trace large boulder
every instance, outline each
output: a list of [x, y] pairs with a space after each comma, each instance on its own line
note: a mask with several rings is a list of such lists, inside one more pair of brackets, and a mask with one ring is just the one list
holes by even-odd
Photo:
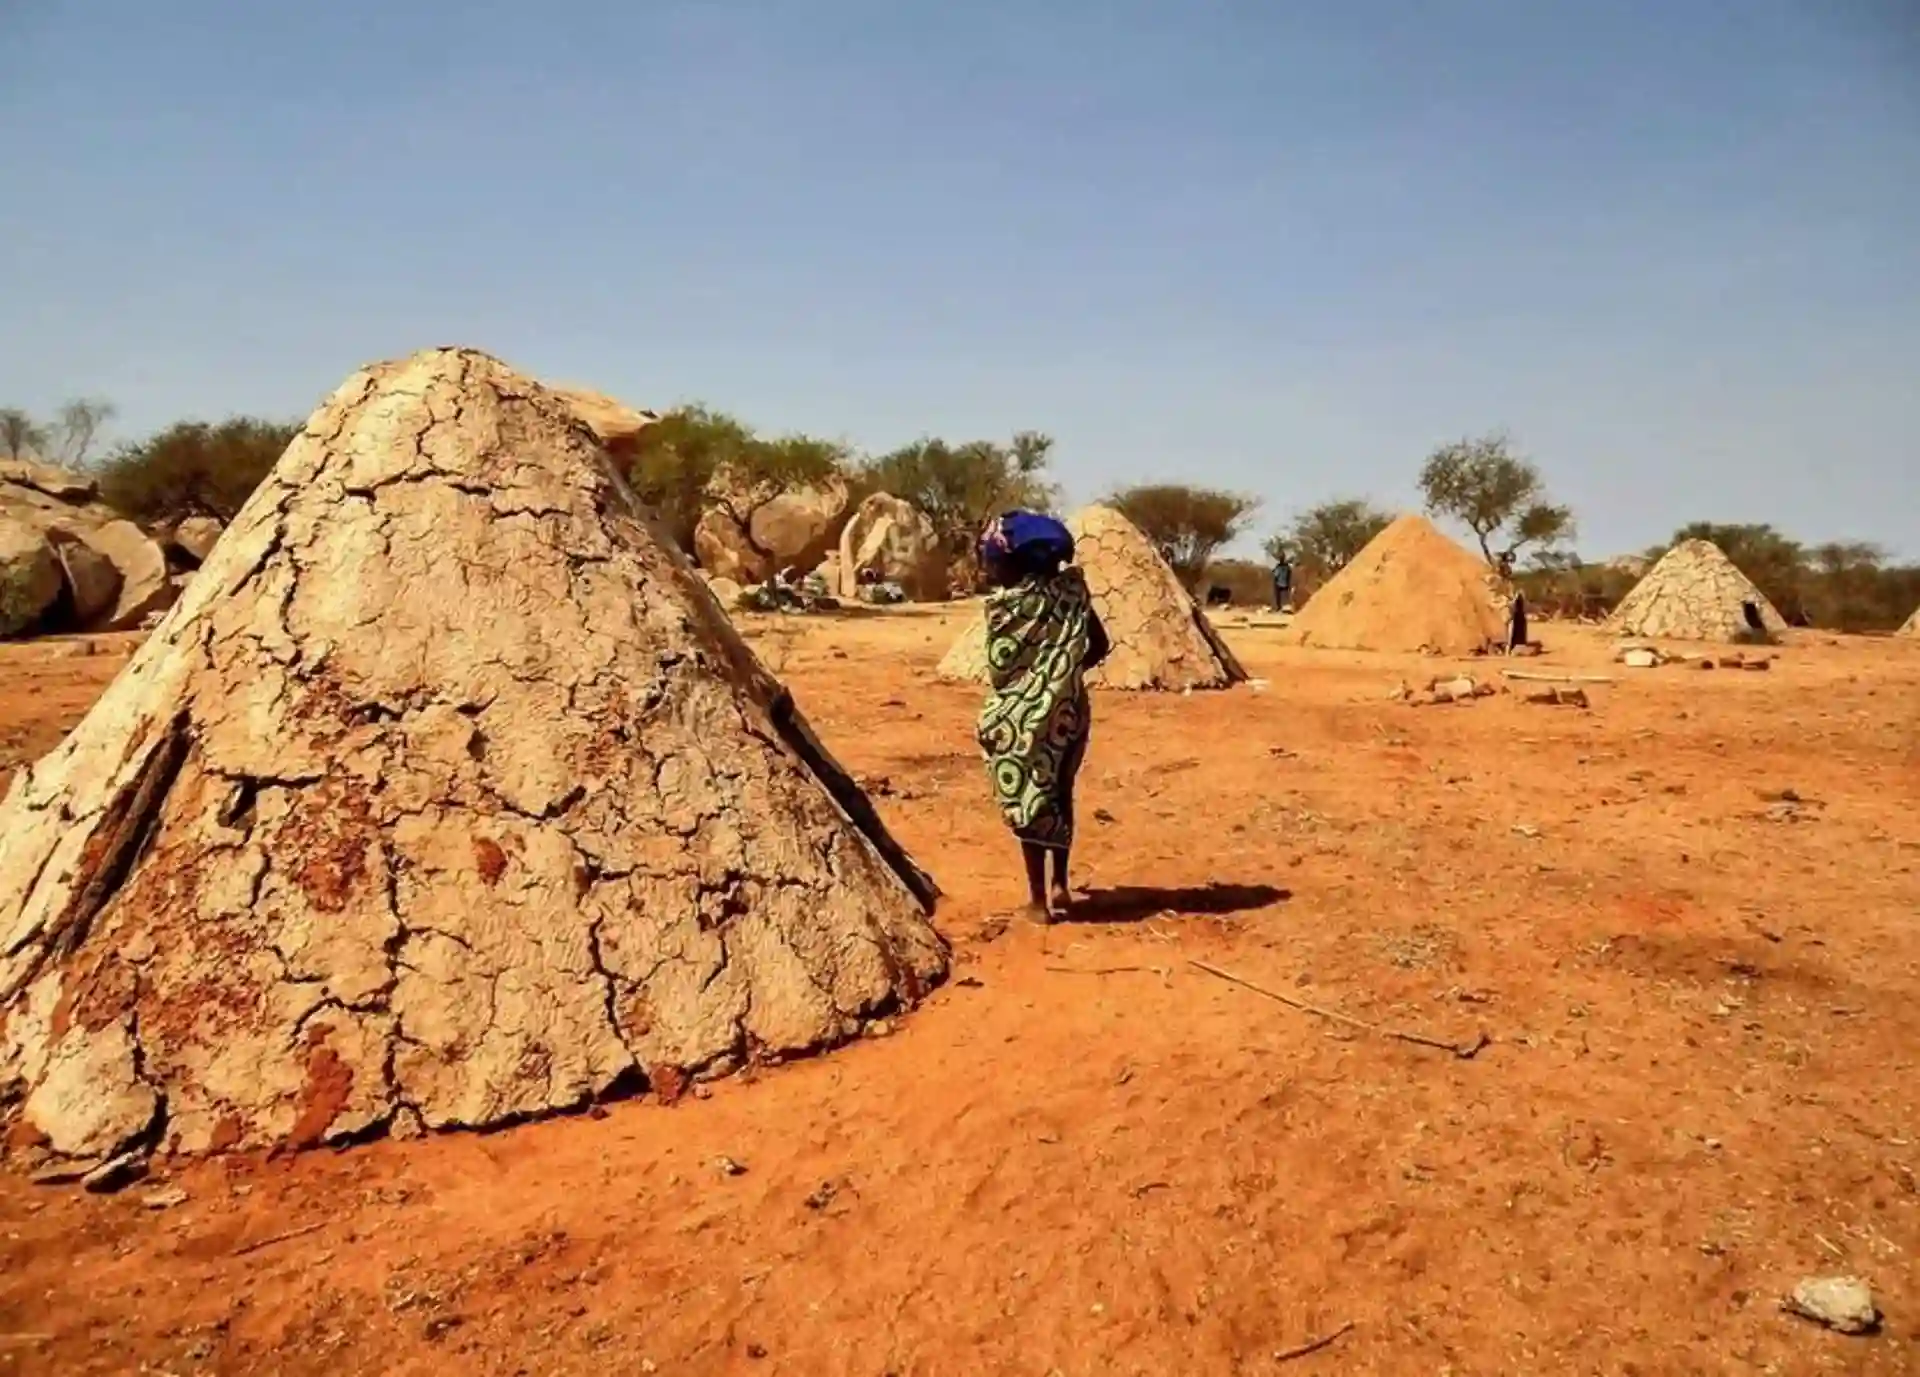
[[771, 555], [777, 568], [793, 565], [809, 570], [818, 564], [832, 545], [848, 509], [850, 497], [845, 481], [835, 476], [823, 483], [785, 491], [753, 507], [747, 526], [754, 547]]
[[619, 459], [630, 456], [640, 433], [660, 419], [657, 412], [635, 409], [602, 393], [584, 388], [560, 386], [550, 389], [565, 401], [574, 414], [594, 432], [605, 449]]
[[89, 502], [97, 496], [97, 482], [88, 476], [32, 460], [0, 460], [0, 483], [26, 488], [61, 502], [72, 503]]
[[821, 483], [780, 490], [764, 487], [745, 489], [723, 474], [710, 487], [711, 500], [694, 531], [695, 555], [702, 567], [712, 575], [731, 578], [745, 585], [761, 583], [789, 565], [805, 571], [815, 568], [833, 546], [847, 515], [851, 495], [844, 480], [836, 476]]
[[349, 1143], [382, 1132], [499, 1126], [645, 1086], [672, 1098], [693, 1078], [829, 1046], [910, 1004], [945, 972], [948, 951], [929, 921], [935, 891], [610, 466], [604, 451], [548, 390], [480, 353], [439, 349], [358, 372], [323, 405], [250, 499], [184, 595], [64, 743], [17, 778], [0, 806], [0, 1139], [65, 1162], [97, 1161], [129, 1149], [192, 1153]]
[[192, 564], [197, 567], [209, 558], [225, 527], [218, 519], [208, 516], [193, 516], [180, 521], [172, 532], [172, 544]]
[[121, 580], [118, 595], [110, 612], [85, 628], [91, 630], [128, 630], [140, 627], [150, 615], [170, 607], [176, 595], [163, 547], [136, 524], [123, 518], [80, 533], [83, 539], [113, 565]]
[[727, 580], [745, 587], [766, 581], [777, 568], [772, 557], [753, 549], [746, 533], [733, 519], [718, 511], [710, 509], [702, 513], [693, 532], [693, 554], [703, 571], [713, 578]]
[[856, 596], [860, 572], [871, 569], [883, 579], [899, 584], [910, 600], [939, 601], [949, 597], [948, 555], [930, 518], [912, 503], [885, 493], [874, 493], [862, 501], [841, 532], [837, 573], [842, 597]]
[[58, 527], [48, 529], [47, 538], [58, 560], [68, 592], [72, 624], [78, 627], [91, 626], [109, 618], [115, 607], [122, 584], [121, 574], [110, 559], [71, 531]]
[[11, 636], [32, 628], [57, 603], [63, 584], [58, 559], [42, 532], [30, 524], [0, 515], [0, 636]]
[[16, 481], [9, 473], [23, 480], [27, 475], [23, 465], [10, 464], [0, 471], [0, 516], [17, 520], [44, 532], [55, 526], [77, 531], [87, 530], [121, 518], [121, 514], [92, 496], [90, 488], [78, 488], [49, 480], [45, 488], [26, 481]]

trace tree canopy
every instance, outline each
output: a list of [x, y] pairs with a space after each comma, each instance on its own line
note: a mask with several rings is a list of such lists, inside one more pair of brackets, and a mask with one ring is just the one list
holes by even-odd
[[52, 457], [62, 464], [77, 468], [87, 463], [103, 428], [117, 413], [117, 408], [109, 401], [98, 398], [78, 398], [63, 404], [53, 428], [50, 441]]
[[184, 420], [141, 441], [121, 444], [109, 454], [100, 469], [101, 497], [125, 514], [150, 523], [164, 523], [199, 514], [230, 521], [302, 428], [300, 423], [235, 416], [216, 424]]
[[1512, 559], [1529, 546], [1544, 554], [1575, 535], [1576, 526], [1571, 509], [1551, 502], [1536, 464], [1515, 454], [1507, 437], [1497, 433], [1453, 442], [1431, 452], [1417, 479], [1429, 513], [1458, 521], [1472, 532], [1490, 565], [1504, 556]]
[[52, 423], [41, 422], [23, 409], [11, 407], [0, 409], [0, 454], [15, 462], [32, 456], [52, 463], [77, 468], [86, 464], [103, 427], [117, 414], [113, 403], [97, 398], [78, 398], [63, 404]]
[[1138, 485], [1118, 490], [1105, 499], [1169, 556], [1169, 562], [1183, 582], [1192, 588], [1216, 552], [1241, 534], [1259, 505], [1258, 499], [1228, 491], [1184, 484], [1155, 483]]
[[850, 458], [846, 447], [835, 442], [798, 434], [763, 438], [737, 418], [698, 403], [667, 413], [636, 436], [628, 477], [638, 497], [650, 506], [668, 533], [685, 550], [693, 550], [693, 533], [704, 509], [722, 505], [743, 522], [754, 504], [778, 492], [824, 480], [841, 471]]
[[0, 454], [8, 459], [17, 461], [44, 450], [46, 431], [24, 410], [9, 407], [0, 410]]
[[1284, 551], [1294, 567], [1297, 585], [1310, 588], [1324, 582], [1347, 564], [1394, 519], [1394, 514], [1361, 497], [1334, 499], [1295, 514], [1285, 529], [1268, 540], [1264, 551], [1271, 562]]
[[884, 491], [910, 502], [926, 513], [952, 554], [964, 556], [989, 518], [1015, 507], [1049, 512], [1058, 499], [1047, 473], [1053, 439], [1034, 430], [1017, 432], [1006, 445], [981, 439], [957, 444], [929, 437], [860, 463], [854, 474], [856, 485], [864, 492]]

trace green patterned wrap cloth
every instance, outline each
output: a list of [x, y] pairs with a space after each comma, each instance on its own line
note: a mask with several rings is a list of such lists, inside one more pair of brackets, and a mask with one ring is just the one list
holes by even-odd
[[1091, 643], [1092, 602], [1081, 570], [1070, 566], [1049, 575], [1031, 577], [987, 596], [985, 617], [990, 694], [979, 719], [978, 736], [996, 798], [1009, 827], [1024, 842], [1066, 849], [1073, 840], [1073, 785], [1086, 749], [1091, 721], [1090, 702], [1085, 683], [1085, 663]]

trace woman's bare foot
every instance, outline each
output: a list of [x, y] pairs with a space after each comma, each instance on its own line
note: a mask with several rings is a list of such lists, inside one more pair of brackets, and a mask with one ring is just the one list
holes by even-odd
[[1055, 922], [1066, 916], [1072, 907], [1073, 899], [1070, 891], [1065, 886], [1057, 886], [1050, 892], [1047, 908]]
[[1047, 901], [1029, 901], [1022, 910], [1022, 916], [1028, 921], [1041, 926], [1049, 925], [1055, 921], [1055, 915]]

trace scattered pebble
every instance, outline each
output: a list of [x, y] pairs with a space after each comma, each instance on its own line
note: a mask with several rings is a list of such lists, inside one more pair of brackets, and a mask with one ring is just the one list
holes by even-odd
[[805, 1198], [804, 1203], [808, 1209], [817, 1211], [822, 1210], [832, 1203], [837, 1196], [838, 1186], [834, 1180], [824, 1180]]
[[744, 1175], [747, 1170], [746, 1166], [728, 1156], [721, 1156], [715, 1159], [715, 1166], [723, 1175], [734, 1177]]
[[1534, 705], [1559, 706], [1568, 706], [1586, 709], [1592, 707], [1588, 696], [1583, 689], [1577, 687], [1571, 688], [1551, 687], [1527, 694], [1524, 702]]
[[168, 1186], [148, 1193], [142, 1196], [142, 1204], [149, 1210], [166, 1210], [186, 1203], [190, 1197], [184, 1189], [177, 1186]]
[[1795, 1285], [1791, 1294], [1783, 1300], [1782, 1307], [1786, 1312], [1813, 1321], [1842, 1334], [1869, 1334], [1877, 1328], [1881, 1317], [1867, 1282], [1855, 1276], [1807, 1277]]

